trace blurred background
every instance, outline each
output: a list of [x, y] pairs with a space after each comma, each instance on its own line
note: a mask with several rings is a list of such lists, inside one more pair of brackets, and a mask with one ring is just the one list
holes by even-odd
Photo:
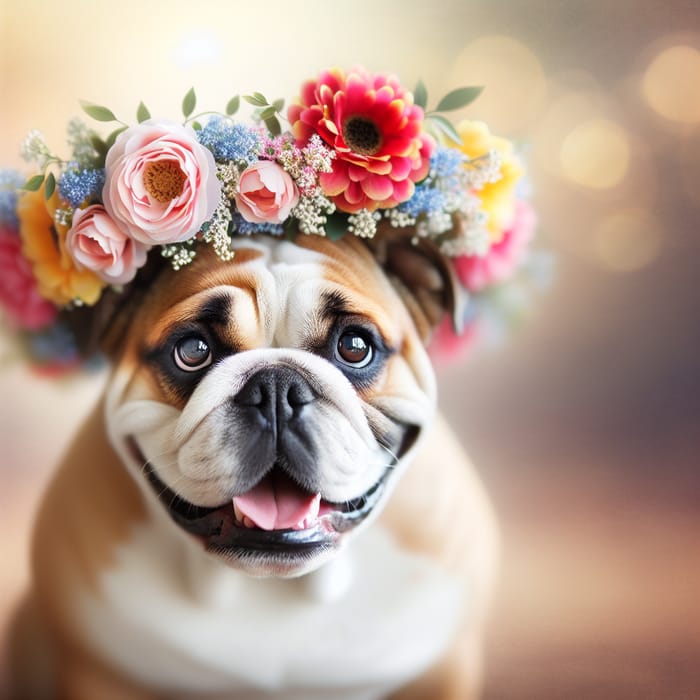
[[[184, 92], [195, 85], [201, 107], [222, 110], [230, 95], [258, 90], [270, 97], [294, 98], [301, 82], [329, 65], [365, 64], [369, 69], [395, 72], [409, 88], [422, 77], [434, 101], [454, 86], [486, 85], [485, 94], [459, 115], [486, 120], [494, 132], [526, 145], [534, 199], [540, 217], [540, 244], [556, 254], [555, 278], [509, 334], [487, 333], [465, 362], [439, 368], [444, 410], [472, 455], [495, 503], [503, 533], [503, 568], [487, 638], [486, 698], [700, 698], [700, 471], [700, 296], [698, 292], [700, 188], [700, 7], [696, 0], [589, 0], [468, 1], [356, 0], [352, 3], [122, 0], [118, 3], [75, 0], [2, 0], [0, 19], [0, 164], [22, 168], [18, 147], [29, 128], [39, 128], [57, 150], [64, 146], [66, 121], [79, 113], [79, 98], [105, 105], [129, 122], [142, 98], [154, 114], [177, 115]], [[2, 624], [27, 582], [27, 538], [34, 511], [46, 479], [75, 428], [97, 398], [103, 379], [98, 375], [53, 381], [33, 376], [4, 344], [0, 372], [0, 620]]]

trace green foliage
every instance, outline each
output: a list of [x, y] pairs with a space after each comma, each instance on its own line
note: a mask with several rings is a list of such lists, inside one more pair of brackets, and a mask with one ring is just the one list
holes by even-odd
[[117, 137], [129, 127], [124, 126], [117, 129], [110, 133], [105, 142], [105, 146], [106, 148], [105, 152], [110, 149], [115, 142]]
[[413, 93], [414, 99], [414, 103], [424, 109], [428, 108], [427, 107], [428, 96], [427, 89], [423, 81], [419, 80], [415, 88]]
[[428, 123], [460, 145], [462, 142], [461, 138], [452, 123], [444, 116], [436, 114], [428, 114], [427, 119]]
[[46, 178], [45, 191], [45, 199], [48, 201], [54, 193], [56, 187], [56, 183], [55, 176], [50, 172]]
[[230, 99], [226, 106], [226, 115], [231, 116], [235, 114], [238, 110], [240, 106], [240, 96], [237, 95]]
[[262, 93], [258, 92], [254, 92], [250, 95], [244, 95], [243, 98], [245, 101], [254, 106], [261, 107], [268, 107], [268, 101]]
[[436, 112], [453, 111], [466, 106], [475, 100], [483, 91], [483, 87], [462, 87], [451, 91], [442, 98], [435, 109]]
[[272, 105], [266, 107], [260, 112], [259, 116], [261, 120], [265, 121], [271, 117], [275, 116], [277, 109]]
[[81, 107], [86, 114], [97, 121], [103, 122], [118, 121], [113, 112], [107, 108], [103, 106], [81, 101], [80, 103]]
[[196, 106], [196, 96], [194, 88], [190, 88], [183, 99], [182, 104], [182, 110], [183, 114], [186, 119], [193, 113]]
[[41, 187], [44, 181], [44, 175], [40, 174], [32, 177], [27, 180], [22, 189], [29, 191], [38, 191]]
[[332, 241], [336, 241], [342, 238], [347, 233], [348, 227], [348, 215], [340, 212], [335, 212], [335, 213], [327, 217], [327, 222], [325, 226], [326, 234], [327, 238]]
[[271, 116], [264, 120], [266, 127], [270, 133], [274, 136], [279, 136], [281, 133], [281, 126], [279, 121], [276, 116]]
[[150, 112], [145, 105], [143, 101], [141, 101], [138, 107], [137, 112], [137, 118], [139, 124], [151, 118]]

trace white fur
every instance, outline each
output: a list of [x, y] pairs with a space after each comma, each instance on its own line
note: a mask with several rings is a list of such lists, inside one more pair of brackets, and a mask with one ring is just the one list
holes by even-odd
[[[140, 527], [118, 552], [116, 566], [101, 577], [99, 597], [83, 594], [77, 614], [99, 653], [137, 681], [167, 689], [168, 697], [192, 697], [197, 693], [242, 692], [244, 698], [371, 700], [383, 696], [433, 664], [450, 641], [462, 611], [463, 585], [438, 570], [431, 561], [402, 551], [378, 525], [358, 536], [343, 556], [353, 583], [339, 599], [328, 601], [316, 594], [314, 577], [326, 575], [324, 569], [298, 579], [257, 579], [226, 567], [191, 544], [167, 537], [158, 523]], [[196, 591], [186, 584], [188, 580], [201, 581]]]

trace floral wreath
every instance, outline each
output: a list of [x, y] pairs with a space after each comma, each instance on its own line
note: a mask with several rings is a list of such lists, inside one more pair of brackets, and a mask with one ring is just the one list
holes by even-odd
[[[222, 261], [234, 258], [233, 237], [258, 233], [281, 235], [297, 231], [308, 235], [372, 237], [385, 226], [411, 228], [414, 241], [429, 237], [453, 261], [457, 276], [469, 294], [467, 329], [474, 330], [482, 299], [525, 267], [536, 219], [523, 194], [524, 167], [511, 142], [491, 134], [486, 124], [466, 120], [454, 126], [443, 114], [465, 106], [478, 96], [482, 88], [466, 87], [453, 90], [427, 111], [428, 93], [421, 81], [411, 93], [392, 75], [372, 74], [360, 66], [349, 71], [327, 70], [302, 85], [299, 98], [285, 110], [289, 128], [282, 130], [284, 100], [269, 101], [258, 91], [241, 98], [254, 108], [249, 123], [234, 120], [242, 99], [234, 96], [223, 111], [195, 114], [197, 99], [192, 88], [182, 102], [183, 124], [152, 118], [143, 101], [138, 105], [136, 126], [123, 123], [107, 107], [81, 102], [85, 114], [100, 122], [120, 124], [105, 139], [76, 118], [68, 126], [69, 161], [55, 155], [37, 130], [30, 131], [22, 146], [22, 156], [41, 171], [26, 181], [13, 171], [0, 171], [0, 306], [11, 323], [21, 330], [32, 359], [51, 370], [76, 365], [79, 357], [63, 319], [75, 307], [96, 305], [107, 288], [119, 291], [132, 282], [155, 250], [178, 270], [192, 261], [201, 245], [211, 246]], [[455, 337], [446, 325], [438, 330], [437, 354], [455, 344]]]

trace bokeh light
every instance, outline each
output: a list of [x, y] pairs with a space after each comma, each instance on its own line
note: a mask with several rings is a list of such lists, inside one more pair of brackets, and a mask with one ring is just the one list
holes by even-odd
[[560, 156], [563, 172], [572, 182], [594, 189], [607, 189], [618, 185], [624, 178], [627, 172], [630, 158], [629, 142], [624, 130], [615, 123], [606, 119], [593, 119], [577, 124], [567, 135], [561, 144]]
[[652, 214], [640, 208], [631, 208], [613, 213], [601, 221], [594, 235], [592, 242], [597, 259], [605, 266], [613, 271], [626, 272], [638, 270], [647, 266], [657, 258], [661, 249], [662, 237], [660, 224]]
[[670, 121], [688, 124], [700, 122], [700, 51], [688, 45], [674, 45], [660, 51], [651, 61], [642, 78], [641, 88], [643, 96], [654, 111]]
[[487, 87], [478, 100], [479, 117], [489, 122], [494, 132], [508, 134], [524, 129], [538, 117], [546, 94], [546, 81], [541, 63], [532, 51], [523, 43], [509, 36], [494, 35], [481, 37], [470, 43], [460, 52], [452, 70], [451, 83], [457, 85], [483, 85]]
[[562, 89], [560, 93], [552, 97], [544, 114], [535, 127], [533, 139], [534, 143], [534, 154], [539, 162], [549, 173], [558, 177], [562, 175], [561, 148], [563, 142], [576, 124], [580, 124], [584, 120], [591, 120], [599, 117], [603, 110], [603, 105], [598, 92], [594, 90], [576, 91]]

